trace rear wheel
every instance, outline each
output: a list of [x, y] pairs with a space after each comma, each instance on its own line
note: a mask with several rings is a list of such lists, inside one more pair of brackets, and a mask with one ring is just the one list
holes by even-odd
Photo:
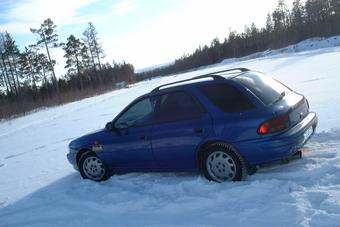
[[232, 181], [240, 181], [242, 178], [242, 166], [241, 162], [239, 158], [235, 152], [232, 147], [221, 145], [213, 145], [207, 149], [203, 156], [203, 161], [202, 165], [204, 174], [207, 179], [212, 180], [217, 182]]
[[81, 176], [85, 179], [90, 179], [96, 181], [100, 181], [107, 180], [110, 176], [108, 168], [96, 154], [92, 152], [88, 152], [81, 156], [79, 163], [79, 169]]

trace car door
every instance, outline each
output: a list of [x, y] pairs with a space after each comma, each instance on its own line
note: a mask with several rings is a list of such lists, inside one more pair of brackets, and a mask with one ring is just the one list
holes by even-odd
[[152, 169], [155, 163], [151, 148], [151, 132], [154, 115], [155, 102], [150, 98], [144, 98], [137, 101], [132, 104], [113, 122], [114, 128], [106, 138], [111, 137], [106, 140], [104, 146], [104, 154], [101, 154], [107, 161], [109, 165], [116, 169], [137, 170]]
[[156, 116], [155, 123], [152, 130], [152, 147], [155, 157], [160, 169], [181, 170], [189, 170], [197, 168], [195, 153], [198, 146], [205, 137], [207, 137], [212, 126], [211, 118], [198, 101], [187, 91], [175, 91], [160, 96], [156, 109]]

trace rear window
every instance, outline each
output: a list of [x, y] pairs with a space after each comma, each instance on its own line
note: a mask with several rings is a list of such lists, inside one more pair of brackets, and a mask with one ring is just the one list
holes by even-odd
[[250, 74], [245, 74], [238, 76], [232, 79], [240, 83], [247, 88], [256, 96], [266, 105], [268, 105], [272, 104], [276, 101], [281, 98], [281, 94], [285, 92], [287, 93], [291, 90], [289, 88], [277, 81], [272, 78], [262, 74], [256, 73], [248, 73]]
[[240, 91], [235, 87], [231, 85], [223, 83], [224, 84], [214, 84], [201, 86], [200, 89], [207, 98], [216, 106], [220, 109], [225, 112], [242, 112], [248, 110], [249, 110], [255, 107], [251, 101]]

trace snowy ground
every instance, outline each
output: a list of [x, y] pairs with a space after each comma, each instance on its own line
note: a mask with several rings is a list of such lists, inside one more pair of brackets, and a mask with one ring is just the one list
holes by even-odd
[[[93, 226], [100, 225], [109, 226], [116, 225], [139, 226], [144, 225], [157, 226], [162, 225], [241, 226], [340, 226], [340, 220], [340, 64], [340, 46], [295, 53], [291, 52], [281, 53], [243, 61], [228, 62], [181, 75], [155, 79], [137, 84], [132, 87], [61, 106], [40, 111], [27, 116], [0, 123], [0, 226]], [[285, 83], [295, 90], [306, 95], [313, 110], [317, 112], [319, 117], [319, 125], [315, 136], [304, 149], [303, 159], [280, 165], [260, 169], [257, 174], [247, 177], [245, 181], [219, 184], [207, 181], [199, 174], [181, 174], [139, 173], [114, 176], [106, 182], [97, 183], [81, 179], [78, 173], [73, 170], [66, 160], [67, 146], [70, 140], [84, 134], [102, 127], [110, 120], [130, 101], [160, 84], [216, 70], [241, 66], [263, 71]]]

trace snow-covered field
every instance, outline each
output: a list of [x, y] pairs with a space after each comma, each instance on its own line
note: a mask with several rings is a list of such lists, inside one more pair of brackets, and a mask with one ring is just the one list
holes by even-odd
[[[145, 226], [174, 225], [193, 226], [340, 226], [340, 61], [340, 47], [329, 47], [303, 52], [287, 51], [242, 61], [230, 61], [181, 75], [159, 78], [137, 84], [130, 88], [109, 93], [58, 107], [46, 109], [20, 118], [0, 123], [0, 226]], [[137, 173], [114, 176], [106, 182], [97, 183], [81, 179], [68, 163], [66, 157], [68, 143], [74, 138], [102, 127], [110, 120], [128, 103], [138, 96], [163, 83], [186, 78], [212, 71], [241, 66], [265, 72], [288, 85], [308, 98], [312, 109], [318, 113], [319, 123], [316, 135], [303, 150], [303, 159], [291, 162], [286, 165], [279, 165], [260, 169], [256, 175], [246, 177], [245, 181], [219, 184], [207, 181], [200, 174], [146, 173]]]

